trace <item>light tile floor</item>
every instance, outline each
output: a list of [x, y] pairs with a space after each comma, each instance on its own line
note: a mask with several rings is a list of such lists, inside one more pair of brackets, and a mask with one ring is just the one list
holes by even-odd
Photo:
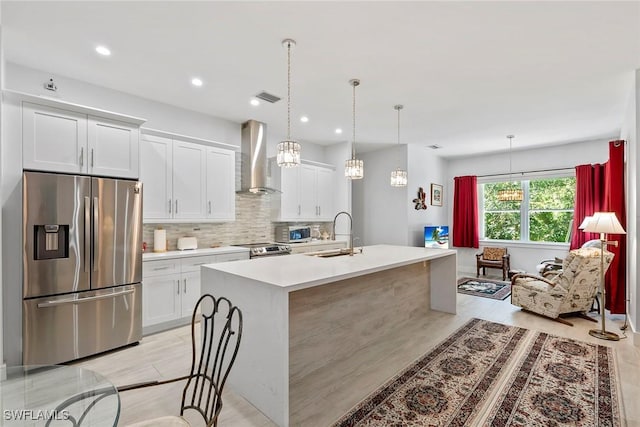
[[[617, 342], [603, 341], [589, 336], [588, 330], [600, 325], [577, 317], [572, 319], [573, 327], [567, 326], [549, 319], [524, 312], [510, 304], [510, 299], [499, 301], [466, 295], [458, 294], [458, 314], [452, 315], [434, 312], [428, 323], [407, 331], [409, 335], [401, 347], [410, 360], [417, 358], [471, 318], [475, 317], [546, 332], [562, 336], [613, 347], [616, 353], [623, 404], [624, 420], [629, 427], [640, 427], [640, 347], [634, 346], [630, 337]], [[116, 385], [121, 385], [155, 379], [176, 377], [188, 372], [191, 357], [190, 330], [188, 326], [145, 337], [140, 344], [94, 358], [81, 361], [76, 364], [99, 372]], [[159, 416], [178, 413], [183, 382], [120, 393], [122, 407], [119, 425], [124, 426], [130, 423]], [[274, 426], [272, 422], [241, 397], [226, 388], [224, 399], [224, 405], [219, 425], [229, 427]], [[624, 316], [607, 316], [607, 329], [622, 334], [618, 327], [623, 324]], [[350, 402], [348, 400], [342, 404], [345, 412], [358, 401]], [[336, 405], [326, 399], [319, 399], [319, 405]], [[367, 378], [356, 378], [363, 383], [367, 384]], [[318, 422], [318, 427], [331, 422]]]

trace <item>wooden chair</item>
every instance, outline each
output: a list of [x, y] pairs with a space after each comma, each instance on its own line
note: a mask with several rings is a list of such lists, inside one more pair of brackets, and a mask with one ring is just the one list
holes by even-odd
[[481, 267], [482, 269], [483, 275], [486, 275], [486, 268], [494, 268], [501, 269], [503, 274], [502, 280], [506, 280], [510, 267], [510, 258], [506, 247], [485, 247], [481, 253], [476, 254], [477, 264], [477, 277], [479, 277]]
[[[166, 416], [132, 424], [129, 427], [156, 427], [191, 426], [183, 416], [187, 410], [193, 410], [201, 415], [207, 427], [216, 426], [222, 407], [222, 391], [238, 351], [242, 335], [242, 312], [224, 297], [216, 298], [206, 293], [197, 302], [192, 318], [192, 360], [190, 374], [169, 380], [140, 383], [117, 388], [119, 392], [170, 383], [187, 379], [182, 395], [180, 416]], [[200, 333], [196, 338], [196, 325], [200, 318]]]

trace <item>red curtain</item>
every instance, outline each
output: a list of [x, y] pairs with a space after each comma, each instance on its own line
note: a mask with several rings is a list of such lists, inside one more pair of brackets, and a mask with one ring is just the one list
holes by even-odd
[[[623, 228], [627, 230], [625, 203], [624, 160], [624, 141], [618, 140], [609, 142], [609, 159], [606, 170], [605, 203], [605, 211], [614, 212]], [[618, 241], [618, 246], [608, 245], [607, 249], [615, 255], [607, 274], [605, 282], [607, 295], [605, 307], [613, 314], [622, 314], [626, 312], [625, 296], [626, 284], [626, 235], [615, 235], [611, 234], [607, 236], [608, 241]]]
[[592, 216], [595, 212], [604, 211], [605, 165], [596, 164], [592, 165], [582, 165], [576, 166], [576, 195], [574, 209], [574, 219], [572, 227], [570, 249], [580, 248], [584, 243], [590, 240], [599, 238], [598, 233], [586, 233], [578, 229], [586, 216]]
[[454, 184], [453, 229], [453, 246], [462, 247], [479, 248], [478, 221], [477, 176], [462, 176], [454, 178]]

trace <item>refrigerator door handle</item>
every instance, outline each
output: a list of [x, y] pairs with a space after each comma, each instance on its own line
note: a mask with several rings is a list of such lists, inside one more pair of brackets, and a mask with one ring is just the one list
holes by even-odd
[[100, 232], [99, 231], [99, 198], [94, 196], [93, 203], [93, 255], [92, 262], [94, 271], [98, 271], [98, 264], [96, 261], [96, 253], [98, 249], [99, 245]]
[[127, 295], [134, 293], [134, 289], [130, 289], [128, 290], [122, 291], [115, 293], [111, 293], [103, 295], [99, 295], [95, 296], [76, 299], [53, 300], [44, 302], [37, 305], [38, 308], [42, 308], [53, 307], [61, 305], [70, 304], [78, 304], [93, 301]]
[[91, 237], [91, 204], [90, 197], [86, 196], [84, 198], [85, 207], [84, 205], [84, 261], [83, 259], [84, 267], [84, 271], [89, 273], [90, 265], [91, 249], [90, 245]]

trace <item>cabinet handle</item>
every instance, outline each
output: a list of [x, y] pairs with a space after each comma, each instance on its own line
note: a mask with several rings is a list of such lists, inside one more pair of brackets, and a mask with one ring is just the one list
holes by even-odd
[[175, 214], [178, 214], [178, 201], [176, 198], [175, 203]]
[[169, 266], [164, 266], [166, 267], [160, 267], [152, 268], [153, 272], [154, 271], [166, 270], [170, 268]]
[[94, 150], [92, 147], [91, 152], [91, 158], [90, 165], [93, 169], [94, 165]]
[[184, 284], [184, 291], [183, 291], [186, 295], [187, 291], [187, 280], [186, 278], [183, 280]]
[[298, 205], [298, 215], [302, 214], [301, 213], [301, 207], [302, 206]]
[[177, 295], [181, 294], [180, 293], [180, 280], [175, 281], [177, 282]]
[[211, 214], [212, 210], [212, 205], [210, 200], [208, 203], [208, 213]]
[[170, 198], [168, 202], [169, 213], [171, 214], [172, 212], [172, 202]]
[[318, 206], [318, 216], [321, 216], [321, 206]]
[[84, 147], [81, 147], [79, 163], [80, 163], [80, 167], [83, 167], [84, 163]]

